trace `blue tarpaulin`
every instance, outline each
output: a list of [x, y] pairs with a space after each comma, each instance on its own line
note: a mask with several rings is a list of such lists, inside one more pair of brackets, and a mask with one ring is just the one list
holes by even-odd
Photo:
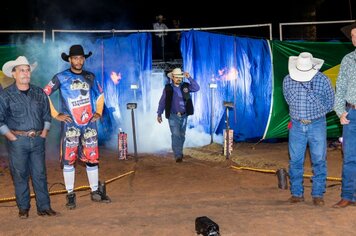
[[[87, 61], [86, 67], [91, 69], [100, 81], [104, 90], [105, 102], [104, 113], [100, 128], [100, 140], [109, 139], [113, 133], [117, 133], [119, 128], [125, 128], [123, 122], [124, 114], [127, 114], [126, 104], [130, 102], [140, 102], [139, 108], [144, 111], [148, 109], [145, 102], [147, 99], [147, 85], [149, 82], [152, 63], [152, 58], [151, 35], [147, 33], [139, 33], [121, 36], [116, 36], [106, 39], [98, 39], [93, 46], [94, 47], [92, 59]], [[134, 91], [131, 86], [138, 86]]]
[[[203, 126], [206, 133], [210, 132], [212, 106], [213, 110], [213, 128], [215, 133], [221, 134], [225, 126], [226, 109], [223, 105], [223, 101], [233, 102], [234, 108], [229, 111], [229, 120], [230, 128], [234, 130], [234, 141], [244, 141], [256, 139], [262, 137], [267, 122], [271, 104], [272, 78], [271, 51], [267, 40], [246, 38], [196, 31], [193, 30], [182, 34], [181, 48], [185, 71], [189, 71], [201, 86], [201, 90], [194, 95], [195, 113], [191, 118], [191, 126]], [[209, 86], [212, 83], [217, 83], [217, 88], [212, 90]]]

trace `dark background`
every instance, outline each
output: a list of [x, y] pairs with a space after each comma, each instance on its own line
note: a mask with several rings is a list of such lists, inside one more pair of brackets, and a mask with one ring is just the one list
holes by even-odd
[[[241, 25], [273, 23], [273, 37], [278, 39], [279, 23], [293, 22], [351, 20], [356, 16], [356, 0], [285, 0], [255, 1], [249, 0], [245, 1], [221, 0], [214, 3], [210, 1], [189, 1], [185, 0], [177, 1], [111, 0], [37, 0], [28, 1], [23, 0], [17, 1], [2, 1], [2, 12], [0, 18], [0, 30], [13, 29], [36, 29], [40, 30], [67, 29], [151, 29], [157, 15], [161, 14], [165, 16], [168, 27], [172, 27], [171, 23], [172, 19], [180, 19], [181, 28], [208, 27]], [[345, 40], [339, 32], [340, 25], [336, 25], [337, 31], [332, 28], [320, 29], [320, 39], [338, 39]], [[254, 37], [253, 33], [236, 33]], [[323, 37], [323, 31], [328, 35]], [[329, 30], [331, 35], [327, 34]]]

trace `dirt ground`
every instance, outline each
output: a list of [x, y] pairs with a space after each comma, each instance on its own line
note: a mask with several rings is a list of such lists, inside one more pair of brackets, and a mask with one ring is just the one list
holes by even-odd
[[[171, 152], [148, 155], [139, 153], [136, 161], [132, 156], [127, 160], [118, 160], [116, 151], [101, 148], [100, 179], [106, 182], [107, 192], [113, 203], [95, 203], [90, 200], [85, 168], [79, 164], [76, 170], [77, 206], [76, 210], [66, 210], [65, 205], [65, 198], [62, 174], [57, 160], [48, 160], [48, 183], [51, 194], [52, 208], [61, 213], [55, 217], [37, 217], [34, 198], [29, 218], [24, 220], [18, 218], [18, 211], [13, 199], [14, 191], [7, 163], [6, 155], [2, 152], [0, 160], [0, 235], [126, 235], [130, 236], [143, 235], [197, 235], [195, 229], [195, 218], [205, 215], [218, 224], [220, 235], [354, 235], [356, 224], [354, 217], [356, 207], [351, 206], [344, 209], [335, 209], [330, 207], [339, 200], [342, 155], [339, 147], [328, 148], [328, 180], [324, 207], [315, 207], [310, 196], [311, 186], [310, 179], [305, 177], [305, 202], [295, 205], [288, 204], [287, 200], [290, 196], [289, 190], [278, 189], [278, 178], [274, 173], [278, 168], [288, 168], [288, 158], [287, 143], [260, 143], [255, 145], [250, 143], [236, 143], [228, 161], [222, 154], [222, 147], [218, 143], [198, 148], [186, 148], [184, 162], [175, 163]], [[309, 159], [307, 156], [305, 166], [305, 174], [311, 174]], [[237, 167], [246, 167], [238, 170]]]

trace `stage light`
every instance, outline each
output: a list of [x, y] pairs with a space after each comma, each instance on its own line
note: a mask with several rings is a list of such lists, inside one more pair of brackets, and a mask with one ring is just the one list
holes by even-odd
[[138, 161], [137, 152], [136, 134], [135, 124], [134, 109], [138, 108], [137, 107], [137, 103], [127, 103], [127, 109], [130, 110], [131, 110], [132, 126], [133, 134], [134, 150], [134, 157], [136, 162]]
[[130, 88], [133, 90], [134, 90], [138, 89], [138, 85], [136, 84], [131, 84]]
[[136, 91], [138, 88], [138, 84], [131, 84], [131, 86], [130, 87], [134, 94], [134, 100], [136, 103], [137, 100]]
[[229, 116], [229, 108], [232, 109], [234, 108], [234, 103], [232, 102], [223, 101], [223, 105], [226, 109], [226, 126], [224, 138], [224, 154], [226, 155], [226, 159], [229, 159], [230, 157], [230, 152], [232, 151], [233, 141], [233, 130], [230, 131], [232, 131], [232, 135], [230, 137], [230, 133]]
[[217, 88], [217, 84], [215, 83], [210, 83], [209, 86], [211, 89], [216, 89]]
[[137, 107], [137, 103], [127, 103], [127, 109], [136, 109]]
[[214, 143], [213, 142], [213, 126], [214, 128], [213, 123], [214, 109], [213, 105], [214, 107], [213, 101], [214, 103], [213, 97], [214, 99], [214, 92], [213, 90], [217, 88], [217, 84], [215, 82], [211, 82], [209, 85], [210, 91], [211, 89], [211, 95], [210, 93], [211, 99], [211, 112], [210, 129], [211, 139], [210, 144]]

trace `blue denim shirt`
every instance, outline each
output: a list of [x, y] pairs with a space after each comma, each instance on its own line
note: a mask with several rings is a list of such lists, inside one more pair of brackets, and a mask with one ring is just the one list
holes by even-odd
[[31, 85], [27, 95], [21, 92], [14, 83], [12, 85], [0, 92], [0, 134], [5, 134], [11, 130], [15, 130], [24, 131], [33, 130], [40, 131], [44, 129], [48, 129], [49, 131], [51, 119], [49, 103], [47, 95], [43, 92], [42, 88], [36, 87], [38, 86]]

